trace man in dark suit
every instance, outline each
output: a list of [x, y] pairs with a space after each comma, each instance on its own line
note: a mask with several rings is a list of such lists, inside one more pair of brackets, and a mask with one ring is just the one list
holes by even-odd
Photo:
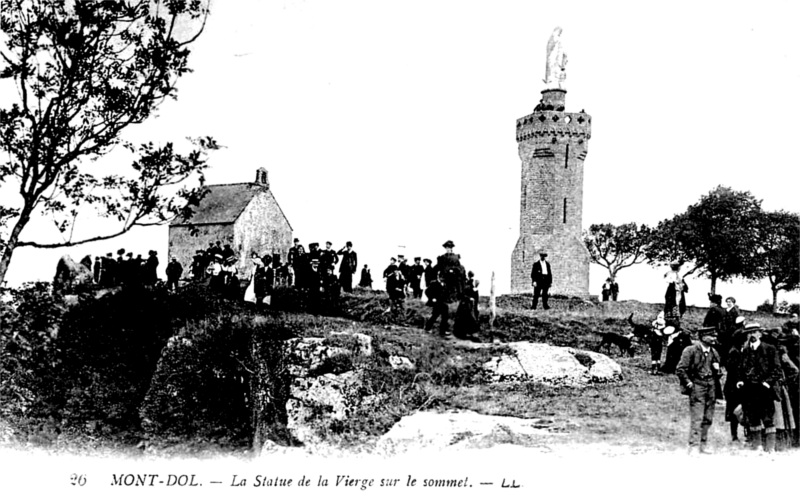
[[748, 441], [752, 449], [763, 449], [768, 452], [776, 451], [776, 428], [774, 422], [775, 402], [778, 398], [777, 389], [783, 376], [778, 351], [774, 346], [761, 341], [762, 335], [760, 325], [753, 323], [744, 327], [749, 339], [742, 350], [739, 379], [735, 386], [742, 394], [742, 404], [744, 416], [748, 427]]
[[707, 447], [708, 432], [713, 421], [716, 397], [716, 383], [721, 375], [720, 366], [720, 356], [714, 348], [716, 341], [716, 327], [705, 327], [698, 330], [700, 341], [686, 347], [683, 351], [676, 371], [681, 387], [681, 393], [689, 397], [690, 422], [689, 445], [689, 453], [693, 454], [697, 449], [701, 453], [710, 453]]
[[547, 253], [543, 252], [540, 255], [540, 261], [534, 263], [531, 274], [532, 284], [534, 288], [534, 294], [532, 308], [536, 309], [538, 305], [538, 301], [541, 295], [543, 307], [546, 310], [550, 308], [548, 304], [549, 293], [549, 289], [552, 284], [552, 272], [550, 264], [546, 261]]
[[339, 280], [343, 290], [348, 293], [352, 292], [352, 282], [353, 276], [357, 269], [358, 261], [356, 252], [352, 250], [352, 242], [347, 241], [345, 247], [336, 253], [341, 256], [341, 263], [339, 269]]

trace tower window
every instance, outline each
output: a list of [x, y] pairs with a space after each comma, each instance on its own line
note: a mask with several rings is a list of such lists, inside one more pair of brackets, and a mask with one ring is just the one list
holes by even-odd
[[569, 144], [566, 145], [565, 158], [565, 169], [569, 168], [568, 167], [569, 151]]
[[567, 198], [564, 198], [563, 203], [563, 223], [566, 223], [567, 221]]

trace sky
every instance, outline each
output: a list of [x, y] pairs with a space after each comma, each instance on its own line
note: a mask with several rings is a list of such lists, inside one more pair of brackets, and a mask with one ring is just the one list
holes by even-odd
[[[193, 72], [179, 80], [177, 100], [164, 102], [156, 117], [123, 135], [133, 141], [181, 141], [188, 136], [212, 136], [225, 147], [212, 154], [207, 179], [210, 184], [251, 181], [258, 167], [266, 167], [274, 194], [302, 243], [332, 241], [336, 249], [349, 240], [381, 287], [379, 274], [394, 254], [435, 258], [445, 240], [453, 240], [466, 268], [475, 272], [486, 294], [494, 271], [498, 294], [509, 291], [511, 253], [519, 233], [520, 162], [515, 139], [516, 119], [532, 112], [544, 87], [546, 44], [554, 28], [560, 25], [567, 59], [566, 111], [585, 111], [592, 116], [592, 134], [584, 167], [584, 229], [594, 223], [656, 223], [681, 212], [719, 184], [751, 192], [768, 209], [798, 211], [796, 140], [800, 110], [800, 71], [796, 8], [791, 1], [732, 2], [444, 1], [299, 1], [215, 0], [206, 29], [194, 46], [190, 61]], [[76, 259], [125, 247], [140, 254], [156, 248], [166, 268], [167, 228], [141, 228], [112, 241], [56, 250], [19, 249], [14, 255], [7, 283], [52, 278], [58, 258], [66, 252]], [[619, 272], [620, 298], [656, 302], [663, 300], [665, 268], [644, 265]], [[718, 293], [736, 296], [742, 308], [751, 309], [772, 296], [766, 283], [718, 283]], [[689, 305], [707, 306], [708, 280], [690, 276]], [[79, 221], [76, 233], [103, 231], [107, 226], [89, 216]], [[607, 272], [592, 265], [590, 291], [597, 295]], [[31, 227], [29, 237], [53, 237], [42, 222]], [[781, 293], [779, 300], [800, 301], [798, 294]]]
[[[361, 260], [379, 273], [392, 255], [433, 257], [441, 253], [444, 240], [453, 239], [467, 269], [474, 270], [485, 288], [494, 270], [499, 293], [508, 291], [512, 250], [519, 234], [520, 163], [515, 138], [515, 120], [532, 112], [544, 87], [546, 44], [554, 28], [559, 25], [568, 57], [566, 111], [585, 111], [593, 117], [585, 169], [583, 224], [636, 222], [653, 225], [680, 212], [719, 184], [752, 192], [768, 210], [799, 211], [796, 150], [800, 108], [800, 34], [795, 0], [725, 1], [674, 0], [666, 2], [492, 0], [314, 1], [215, 0], [207, 28], [195, 45], [189, 62], [194, 72], [180, 79], [178, 99], [161, 105], [157, 117], [124, 134], [130, 141], [179, 141], [188, 136], [212, 136], [225, 147], [210, 156], [209, 184], [251, 181], [258, 167], [268, 168], [272, 190], [303, 243], [332, 241], [336, 248], [351, 240]], [[52, 279], [58, 258], [65, 253], [76, 259], [125, 247], [139, 254], [156, 248], [165, 267], [167, 228], [141, 228], [113, 241], [57, 250], [20, 249], [14, 255], [7, 283]], [[83, 459], [66, 460], [42, 472], [40, 462], [16, 453], [8, 457], [20, 489], [31, 482], [65, 489], [70, 474], [88, 471]], [[640, 266], [620, 272], [621, 299], [662, 302], [664, 267]], [[767, 285], [737, 282], [718, 285], [718, 293], [736, 296], [742, 308], [750, 309], [771, 296]], [[550, 458], [512, 470], [564, 491], [563, 477], [540, 477], [565, 470], [559, 458]], [[421, 467], [418, 472], [446, 467], [461, 477], [465, 465], [499, 471], [523, 456], [509, 456], [500, 464], [457, 464], [454, 456], [396, 465]], [[89, 494], [100, 494], [108, 480], [97, 476], [122, 470], [116, 460], [88, 465]], [[690, 276], [689, 305], [705, 306], [709, 281]], [[109, 226], [90, 218], [80, 220], [76, 233], [100, 232]], [[602, 268], [591, 266], [591, 292], [597, 294], [606, 275]], [[31, 226], [28, 237], [54, 238], [42, 222]], [[162, 461], [130, 470], [182, 470]], [[14, 99], [14, 91], [0, 81], [0, 104]], [[633, 473], [650, 473], [652, 458], [642, 457]], [[253, 472], [274, 467], [256, 459]], [[384, 474], [384, 467], [359, 473]], [[485, 454], [471, 451], [471, 462]], [[183, 470], [197, 471], [200, 461]], [[780, 299], [800, 300], [796, 293]]]

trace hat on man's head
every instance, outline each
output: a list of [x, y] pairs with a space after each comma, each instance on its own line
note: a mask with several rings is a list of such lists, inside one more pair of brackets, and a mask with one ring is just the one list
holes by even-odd
[[709, 301], [716, 304], [721, 305], [722, 301], [722, 296], [718, 294], [715, 294], [709, 293]]
[[716, 327], [702, 327], [697, 330], [698, 336], [702, 337], [708, 335], [716, 334], [718, 332], [717, 331]]
[[298, 241], [299, 243], [299, 238], [294, 238], [293, 242], [297, 243]]
[[453, 241], [449, 240], [447, 240], [442, 246], [446, 248], [452, 248], [455, 246]]
[[548, 255], [547, 253], [543, 251], [544, 252], [540, 252], [540, 257], [547, 257]]
[[353, 245], [351, 241], [347, 241], [346, 244], [347, 247], [352, 247]]
[[745, 325], [744, 329], [745, 333], [750, 333], [756, 331], [762, 331], [761, 325], [757, 323], [750, 323]]

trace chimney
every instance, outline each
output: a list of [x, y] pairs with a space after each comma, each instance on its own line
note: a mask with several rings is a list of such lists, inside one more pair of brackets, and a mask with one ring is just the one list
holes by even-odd
[[266, 169], [262, 167], [262, 168], [257, 169], [256, 174], [255, 183], [264, 186], [265, 188], [269, 188], [268, 174]]

